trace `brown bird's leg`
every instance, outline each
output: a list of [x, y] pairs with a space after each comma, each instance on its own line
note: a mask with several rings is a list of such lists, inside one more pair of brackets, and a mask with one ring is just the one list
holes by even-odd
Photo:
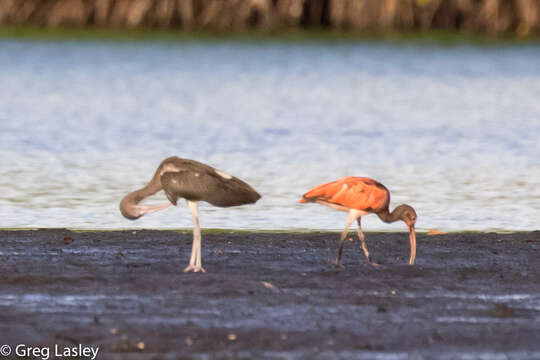
[[362, 231], [361, 228], [361, 217], [357, 217], [358, 229], [358, 236], [360, 240], [361, 244], [361, 247], [365, 255], [368, 262], [369, 263], [375, 266], [378, 266], [378, 264], [372, 261], [372, 259], [367, 247], [365, 240], [365, 236]]
[[184, 269], [184, 272], [188, 272], [190, 271], [197, 272], [201, 271], [206, 272], [202, 266], [201, 251], [201, 233], [198, 216], [198, 202], [188, 200], [188, 205], [192, 214], [193, 222], [194, 222], [193, 237], [192, 251], [189, 265]]
[[343, 249], [344, 241], [348, 233], [349, 228], [352, 223], [356, 218], [356, 214], [352, 211], [350, 211], [348, 220], [346, 226], [341, 234], [340, 240], [339, 243], [338, 253], [337, 257], [333, 263], [333, 264], [337, 266], [342, 267], [340, 263], [341, 258]]

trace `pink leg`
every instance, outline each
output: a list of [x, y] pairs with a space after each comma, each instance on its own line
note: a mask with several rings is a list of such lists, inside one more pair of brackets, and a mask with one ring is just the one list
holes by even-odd
[[372, 259], [367, 247], [365, 240], [365, 237], [361, 229], [361, 217], [358, 217], [357, 221], [358, 225], [358, 236], [361, 243], [361, 247], [364, 253], [369, 264], [373, 265], [374, 266], [378, 266], [378, 264], [372, 261]]
[[339, 243], [338, 253], [337, 257], [334, 262], [334, 265], [339, 266], [341, 266], [340, 263], [341, 258], [343, 249], [344, 241], [347, 235], [349, 228], [352, 223], [353, 222], [362, 215], [358, 210], [350, 210], [349, 213], [349, 217], [346, 226], [341, 234], [341, 235]]
[[190, 272], [188, 271], [199, 272], [206, 272], [202, 266], [201, 247], [201, 233], [199, 221], [198, 216], [198, 201], [188, 201], [187, 202], [193, 217], [194, 225], [193, 235], [192, 252], [189, 265], [184, 269], [184, 272]]

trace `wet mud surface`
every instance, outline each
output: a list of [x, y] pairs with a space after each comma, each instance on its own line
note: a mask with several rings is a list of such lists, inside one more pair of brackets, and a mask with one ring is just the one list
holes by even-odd
[[430, 236], [419, 233], [416, 266], [405, 265], [409, 256], [408, 233], [366, 233], [368, 246], [379, 267], [368, 266], [357, 242], [346, 241], [342, 270], [329, 265], [337, 250], [338, 233], [203, 233], [203, 265], [208, 273], [183, 273], [191, 251], [191, 233], [166, 231], [75, 232], [53, 229], [34, 231], [0, 231], [0, 344], [46, 346], [57, 344], [74, 347], [79, 343], [101, 347], [97, 359], [498, 359], [540, 359], [540, 232], [506, 234], [484, 233], [461, 233]]

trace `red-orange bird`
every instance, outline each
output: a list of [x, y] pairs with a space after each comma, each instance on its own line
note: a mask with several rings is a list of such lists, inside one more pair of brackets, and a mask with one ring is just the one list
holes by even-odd
[[299, 202], [314, 202], [331, 207], [336, 210], [345, 211], [349, 213], [349, 217], [345, 228], [341, 235], [339, 246], [338, 254], [334, 264], [339, 266], [343, 248], [344, 241], [349, 229], [350, 225], [356, 220], [358, 224], [358, 236], [361, 242], [362, 249], [368, 261], [373, 264], [371, 257], [367, 249], [364, 235], [361, 229], [361, 217], [370, 213], [374, 213], [378, 215], [381, 220], [387, 223], [391, 223], [400, 220], [404, 221], [409, 230], [410, 236], [410, 256], [409, 265], [414, 264], [416, 252], [416, 246], [415, 225], [417, 218], [415, 210], [410, 206], [405, 204], [397, 206], [391, 213], [389, 212], [390, 194], [387, 188], [382, 184], [372, 179], [364, 177], [346, 177], [335, 181], [317, 186], [304, 194], [302, 198]]

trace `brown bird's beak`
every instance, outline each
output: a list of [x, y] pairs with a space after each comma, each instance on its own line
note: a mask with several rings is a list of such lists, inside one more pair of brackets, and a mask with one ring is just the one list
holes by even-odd
[[150, 205], [144, 206], [138, 205], [137, 208], [138, 208], [139, 216], [142, 216], [146, 214], [155, 212], [166, 208], [172, 205], [173, 204], [169, 202], [159, 205]]
[[416, 244], [415, 227], [414, 223], [407, 226], [409, 227], [410, 237], [410, 256], [409, 265], [413, 265], [415, 261], [416, 251]]
[[146, 214], [155, 212], [166, 208], [173, 204], [169, 202], [161, 205], [149, 205], [145, 206], [141, 205], [126, 204], [122, 202], [120, 208], [122, 215], [126, 218], [130, 220], [135, 220], [141, 217]]

